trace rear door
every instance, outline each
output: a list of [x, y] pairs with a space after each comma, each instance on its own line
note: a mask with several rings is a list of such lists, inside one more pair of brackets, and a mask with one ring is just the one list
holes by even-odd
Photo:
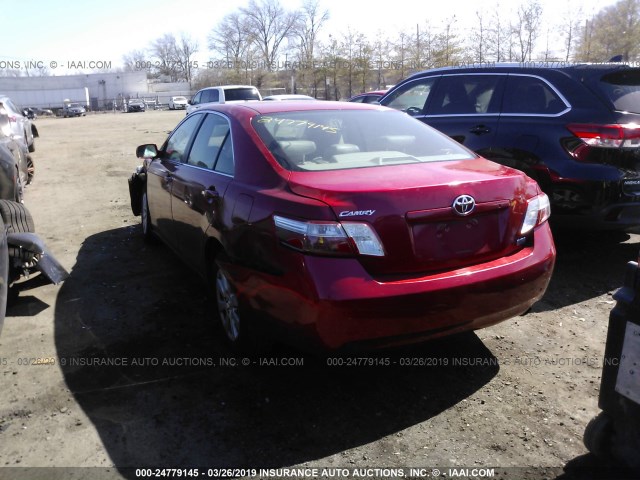
[[203, 269], [202, 258], [207, 237], [206, 232], [210, 225], [219, 230], [221, 226], [222, 214], [225, 203], [224, 198], [227, 187], [233, 179], [234, 163], [230, 126], [226, 117], [216, 113], [208, 113], [200, 126], [185, 161], [176, 166], [172, 191], [172, 211], [179, 251], [182, 257], [194, 268], [199, 271]]
[[564, 115], [570, 110], [570, 105], [564, 97], [552, 84], [542, 77], [530, 74], [519, 74], [511, 73], [507, 78], [498, 131], [493, 147], [486, 157], [503, 164], [521, 170], [536, 179], [536, 168], [541, 158], [559, 156], [559, 132], [566, 131]]
[[501, 99], [506, 76], [499, 74], [461, 74], [443, 75], [440, 80], [428, 105], [422, 120], [479, 154], [485, 156], [494, 143], [498, 125]]

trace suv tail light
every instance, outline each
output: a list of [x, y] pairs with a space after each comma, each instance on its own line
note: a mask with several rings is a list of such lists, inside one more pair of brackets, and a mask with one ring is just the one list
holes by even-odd
[[523, 224], [520, 230], [520, 234], [523, 235], [529, 232], [536, 227], [542, 224], [548, 220], [551, 212], [550, 207], [550, 203], [547, 195], [543, 193], [528, 200], [528, 205]]
[[589, 124], [572, 124], [566, 125], [569, 131], [583, 142], [572, 149], [571, 154], [577, 159], [581, 161], [586, 161], [586, 155], [590, 147], [619, 149], [620, 148], [640, 148], [640, 125], [632, 123], [630, 124], [611, 124], [607, 125]]
[[375, 256], [384, 256], [384, 251], [381, 242], [373, 229], [368, 223], [352, 222], [302, 221], [290, 219], [282, 216], [274, 215], [274, 221], [278, 238], [287, 245], [297, 250], [312, 253], [328, 255], [352, 255], [357, 254]]

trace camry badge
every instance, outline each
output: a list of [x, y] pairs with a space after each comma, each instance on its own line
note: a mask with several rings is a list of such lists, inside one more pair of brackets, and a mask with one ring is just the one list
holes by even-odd
[[473, 211], [475, 207], [475, 202], [474, 198], [468, 195], [460, 195], [453, 201], [452, 207], [456, 214], [463, 216], [469, 215]]
[[370, 216], [374, 214], [376, 210], [361, 210], [357, 211], [343, 211], [339, 213], [339, 217], [361, 216]]

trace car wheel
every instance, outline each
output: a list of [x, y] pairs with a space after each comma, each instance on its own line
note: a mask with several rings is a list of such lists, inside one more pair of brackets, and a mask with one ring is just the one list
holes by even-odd
[[24, 204], [7, 200], [0, 200], [0, 215], [5, 225], [7, 233], [31, 233], [35, 232], [35, 226], [33, 218], [27, 209]]
[[[7, 234], [16, 233], [31, 233], [35, 232], [35, 225], [31, 214], [23, 204], [7, 200], [0, 200], [0, 215], [4, 223]], [[7, 304], [13, 304], [17, 300], [19, 293], [19, 289], [12, 285], [22, 274], [21, 268], [14, 266], [10, 260], [9, 265], [7, 299]], [[16, 258], [20, 258], [22, 262], [28, 263], [32, 261], [35, 254], [23, 251], [19, 248], [8, 246], [8, 255], [9, 259]]]
[[146, 189], [142, 192], [141, 201], [141, 210], [140, 210], [143, 239], [147, 242], [151, 243], [151, 242], [155, 241], [155, 237], [153, 233], [149, 209]]
[[238, 298], [226, 271], [222, 268], [218, 268], [216, 272], [215, 281], [215, 296], [219, 319], [222, 327], [227, 339], [232, 345], [236, 345], [240, 344], [241, 336], [241, 328], [242, 326]]
[[22, 175], [18, 168], [16, 168], [16, 176], [15, 193], [14, 198], [15, 202], [20, 203], [20, 204], [24, 203], [24, 183], [22, 179]]
[[611, 442], [613, 435], [613, 423], [611, 417], [603, 412], [602, 412], [587, 424], [583, 437], [584, 445], [592, 454], [601, 459], [607, 459], [611, 457]]
[[26, 184], [28, 185], [32, 183], [35, 173], [35, 168], [33, 160], [31, 156], [27, 156], [27, 180]]

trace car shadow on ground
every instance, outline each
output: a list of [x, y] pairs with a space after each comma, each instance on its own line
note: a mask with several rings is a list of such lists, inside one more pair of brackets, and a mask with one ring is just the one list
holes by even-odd
[[[488, 383], [499, 372], [498, 362], [474, 333], [418, 346], [383, 352], [371, 357], [388, 366], [334, 366], [323, 357], [306, 355], [287, 347], [277, 347], [275, 351], [252, 358], [232, 355], [221, 341], [219, 332], [213, 325], [203, 283], [165, 247], [143, 245], [138, 225], [99, 233], [84, 240], [75, 265], [57, 297], [55, 316], [55, 343], [64, 379], [79, 405], [93, 423], [112, 462], [120, 469], [170, 465], [176, 467], [289, 466], [319, 459], [378, 440], [429, 419], [460, 402]], [[417, 359], [426, 357], [436, 359], [440, 366], [401, 366], [405, 358]], [[453, 358], [474, 359], [468, 364], [453, 366]], [[291, 366], [274, 366], [273, 361], [287, 361]]]
[[553, 275], [546, 294], [532, 309], [538, 312], [549, 311], [579, 303], [615, 291], [623, 285], [626, 264], [630, 261], [636, 261], [640, 250], [640, 244], [637, 240], [638, 237], [619, 232], [588, 232], [555, 230], [553, 234], [557, 250], [557, 259]]

